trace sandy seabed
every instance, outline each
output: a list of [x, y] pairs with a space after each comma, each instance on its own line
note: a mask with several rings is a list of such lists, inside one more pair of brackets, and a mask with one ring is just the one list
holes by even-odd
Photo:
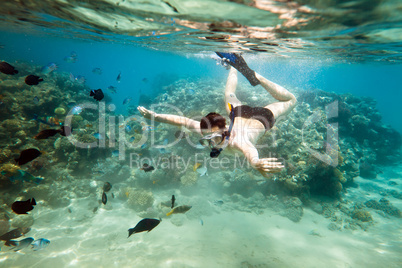
[[[66, 212], [66, 208], [51, 209], [38, 205], [33, 212], [35, 222], [31, 231], [26, 235], [36, 238], [44, 237], [52, 241], [48, 247], [39, 251], [33, 251], [27, 248], [16, 253], [3, 246], [0, 255], [0, 267], [182, 267], [341, 267], [402, 267], [402, 220], [394, 217], [385, 218], [376, 213], [372, 212], [374, 223], [367, 231], [355, 230], [330, 231], [327, 227], [332, 221], [305, 207], [302, 221], [296, 223], [268, 209], [259, 214], [223, 209], [210, 216], [202, 216], [196, 219], [177, 214], [164, 219], [153, 231], [135, 234], [127, 239], [128, 229], [134, 227], [141, 218], [132, 210], [127, 209], [122, 200], [112, 199], [105, 208], [101, 208], [94, 214], [90, 208], [92, 200], [84, 198], [73, 200], [71, 213]], [[377, 193], [372, 191], [373, 187], [388, 187], [384, 176], [374, 180], [355, 178], [360, 187], [349, 189], [344, 199], [357, 200], [377, 199], [382, 197]], [[390, 197], [389, 199], [397, 208], [402, 209], [402, 200]], [[184, 221], [181, 226], [174, 225], [171, 221], [174, 217], [183, 217]], [[393, 178], [400, 189], [402, 178]]]

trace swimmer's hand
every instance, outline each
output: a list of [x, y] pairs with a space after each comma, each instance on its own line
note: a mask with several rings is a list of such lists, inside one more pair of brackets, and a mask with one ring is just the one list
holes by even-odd
[[261, 159], [258, 159], [254, 165], [254, 169], [255, 168], [265, 177], [269, 177], [269, 173], [276, 173], [281, 171], [285, 166], [276, 158], [265, 158]]
[[146, 108], [142, 106], [138, 106], [137, 108], [138, 110], [144, 118], [150, 119], [154, 119], [156, 117], [156, 113], [147, 109]]

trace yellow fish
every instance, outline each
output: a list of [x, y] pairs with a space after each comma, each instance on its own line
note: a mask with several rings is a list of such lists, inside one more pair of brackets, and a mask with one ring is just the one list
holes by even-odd
[[196, 163], [193, 167], [193, 171], [196, 171], [201, 165], [201, 163]]
[[191, 209], [192, 207], [193, 206], [183, 205], [181, 206], [180, 206], [173, 208], [170, 212], [166, 214], [166, 216], [170, 216], [172, 214], [184, 213]]

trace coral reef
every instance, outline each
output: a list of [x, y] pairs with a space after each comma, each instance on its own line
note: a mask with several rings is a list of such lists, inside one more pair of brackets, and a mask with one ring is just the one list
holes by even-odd
[[[326, 92], [290, 89], [298, 97], [298, 104], [285, 120], [278, 119], [273, 129], [265, 134], [258, 143], [265, 146], [259, 150], [260, 157], [278, 157], [287, 167], [281, 172], [273, 175], [268, 180], [252, 168], [243, 167], [219, 169], [208, 168], [208, 176], [200, 178], [191, 165], [184, 167], [180, 166], [180, 158], [189, 163], [196, 163], [193, 155], [200, 153], [208, 158], [208, 151], [194, 148], [187, 140], [178, 141], [176, 146], [162, 149], [157, 146], [175, 140], [176, 127], [158, 123], [154, 126], [148, 126], [149, 121], [139, 117], [136, 107], [132, 106], [127, 111], [136, 117], [123, 124], [107, 126], [101, 137], [93, 134], [100, 134], [100, 111], [85, 109], [78, 114], [67, 115], [72, 108], [89, 101], [87, 86], [69, 81], [67, 73], [52, 73], [39, 88], [25, 86], [22, 77], [9, 77], [0, 84], [3, 103], [0, 107], [0, 173], [0, 202], [8, 205], [6, 212], [0, 211], [0, 235], [12, 227], [27, 227], [33, 224], [33, 217], [25, 215], [8, 218], [9, 206], [22, 192], [24, 197], [33, 196], [46, 208], [66, 208], [78, 198], [90, 198], [87, 210], [96, 212], [100, 193], [99, 182], [110, 181], [114, 186], [115, 194], [141, 217], [157, 217], [165, 215], [170, 208], [153, 206], [155, 201], [166, 201], [167, 196], [159, 197], [160, 192], [173, 190], [180, 204], [186, 204], [185, 196], [191, 196], [194, 207], [187, 215], [177, 215], [171, 218], [172, 225], [181, 226], [188, 219], [198, 220], [204, 216], [224, 210], [237, 210], [249, 213], [262, 214], [268, 209], [294, 222], [299, 222], [304, 214], [304, 205], [328, 219], [330, 230], [365, 230], [373, 224], [373, 211], [384, 216], [402, 217], [401, 212], [386, 199], [367, 201], [364, 205], [342, 200], [343, 193], [354, 185], [354, 177], [375, 178], [380, 171], [379, 164], [394, 164], [400, 160], [401, 135], [389, 126], [383, 125], [373, 99]], [[181, 79], [161, 89], [161, 94], [154, 97], [140, 97], [140, 104], [168, 103], [155, 108], [157, 113], [176, 113], [178, 110], [170, 110], [169, 105], [177, 107], [184, 115], [198, 119], [213, 111], [226, 115], [223, 92], [224, 83], [208, 80]], [[43, 119], [52, 118], [53, 122], [71, 119], [73, 129], [71, 138], [82, 143], [98, 144], [104, 141], [105, 147], [81, 148], [71, 143], [69, 139], [60, 135], [39, 141], [32, 138], [40, 131], [51, 127], [34, 119], [34, 113]], [[264, 106], [273, 101], [264, 90], [259, 91], [239, 84], [238, 98], [245, 104], [253, 106]], [[152, 172], [145, 172], [138, 163], [119, 160], [115, 151], [121, 143], [117, 138], [123, 131], [125, 140], [126, 150], [124, 155], [135, 154], [139, 159], [148, 158], [148, 164], [156, 166]], [[41, 158], [20, 167], [13, 164], [13, 159], [21, 150], [35, 146], [46, 153]], [[46, 177], [41, 184], [12, 182], [9, 178], [19, 170]], [[194, 197], [190, 192], [203, 187], [220, 196], [217, 203], [210, 196]], [[142, 139], [144, 135], [152, 135], [153, 140], [140, 147], [130, 146]], [[106, 109], [103, 113], [106, 123], [116, 119], [116, 115]], [[402, 194], [395, 190], [384, 190], [384, 196], [389, 195], [400, 199]], [[314, 202], [313, 197], [329, 196], [328, 202]], [[187, 138], [195, 145], [200, 142], [195, 134]], [[103, 209], [111, 209], [113, 200], [108, 192], [109, 203]], [[82, 213], [80, 220], [85, 220], [88, 214]], [[237, 161], [234, 157], [228, 159], [233, 162]], [[33, 101], [34, 96], [38, 97], [38, 102]], [[106, 103], [111, 99], [105, 96]]]
[[12, 154], [11, 150], [5, 148], [0, 151], [0, 164], [1, 164], [5, 163], [9, 161], [12, 155]]
[[137, 211], [143, 211], [153, 206], [154, 200], [153, 193], [145, 190], [138, 190], [133, 188], [127, 187], [128, 188], [123, 188], [120, 194], [127, 197], [127, 206]]
[[191, 186], [197, 183], [198, 177], [197, 173], [189, 169], [180, 179], [182, 185], [185, 186]]
[[352, 218], [355, 219], [359, 220], [363, 222], [368, 222], [373, 220], [372, 216], [371, 216], [370, 212], [366, 211], [367, 210], [356, 209], [356, 210], [352, 212]]
[[[274, 188], [295, 196], [327, 196], [337, 199], [341, 198], [342, 194], [348, 187], [353, 185], [353, 178], [360, 175], [364, 177], [375, 177], [378, 171], [373, 163], [384, 163], [391, 164], [396, 162], [400, 153], [401, 139], [400, 134], [391, 128], [382, 124], [380, 114], [375, 107], [376, 103], [373, 99], [345, 94], [338, 95], [334, 93], [317, 90], [310, 91], [293, 89], [298, 99], [298, 105], [287, 117], [284, 121], [279, 120], [273, 129], [258, 142], [267, 146], [259, 151], [262, 156], [283, 158], [286, 164], [286, 170], [272, 177], [279, 182]], [[202, 98], [196, 97], [201, 94], [200, 89], [224, 87], [215, 81], [190, 81], [182, 79], [164, 88], [169, 96], [168, 103], [178, 107], [185, 115], [200, 117], [211, 111], [225, 114], [222, 93], [216, 90], [204, 90]], [[245, 193], [247, 188], [256, 186], [255, 178], [259, 176], [254, 170], [247, 172], [240, 172], [224, 173], [225, 179], [221, 181], [227, 193], [234, 192]], [[260, 94], [252, 90], [243, 89], [236, 93], [244, 104], [256, 106], [265, 106], [269, 98], [265, 92]], [[215, 102], [207, 103], [199, 101], [206, 98], [222, 100], [222, 105], [217, 106]], [[164, 113], [170, 112], [165, 106], [158, 107], [157, 112]], [[191, 150], [183, 150], [181, 156], [186, 158]], [[155, 99], [163, 101], [163, 93]], [[339, 123], [338, 127], [332, 123]]]
[[388, 215], [400, 218], [402, 217], [402, 212], [397, 208], [390, 203], [388, 199], [382, 198], [378, 201], [372, 199], [364, 203], [367, 208], [371, 208], [377, 210], [378, 210]]

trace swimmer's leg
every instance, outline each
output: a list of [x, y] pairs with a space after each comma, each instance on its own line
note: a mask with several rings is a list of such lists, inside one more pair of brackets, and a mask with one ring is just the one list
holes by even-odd
[[225, 89], [225, 104], [226, 110], [229, 115], [230, 111], [229, 108], [227, 104], [230, 103], [235, 107], [241, 105], [241, 103], [237, 98], [235, 94], [236, 89], [237, 87], [238, 79], [237, 75], [237, 71], [235, 68], [231, 67], [228, 77]]
[[275, 119], [290, 112], [295, 106], [297, 101], [294, 95], [286, 89], [279, 85], [271, 81], [256, 73], [256, 77], [261, 83], [261, 84], [266, 90], [269, 93], [276, 99], [279, 101], [265, 106], [265, 108], [271, 110], [274, 115]]

